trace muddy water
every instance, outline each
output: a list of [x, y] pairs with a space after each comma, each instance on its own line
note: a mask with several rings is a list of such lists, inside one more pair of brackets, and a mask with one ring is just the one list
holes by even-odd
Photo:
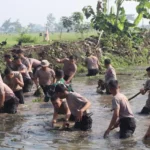
[[[93, 120], [93, 124], [92, 131], [88, 132], [84, 132], [74, 131], [75, 132], [67, 131], [51, 130], [47, 128], [52, 118], [53, 108], [50, 103], [36, 103], [32, 101], [35, 97], [26, 97], [26, 104], [19, 107], [19, 111], [17, 115], [0, 114], [0, 150], [51, 150], [55, 149], [62, 150], [93, 150], [97, 149], [106, 150], [143, 150], [150, 149], [150, 141], [146, 143], [142, 139], [150, 123], [150, 119], [149, 116], [142, 116], [138, 114], [144, 105], [147, 97], [147, 95], [143, 96], [141, 95], [136, 98], [130, 102], [135, 115], [137, 124], [137, 128], [135, 132], [134, 137], [126, 140], [122, 140], [118, 139], [118, 131], [117, 129], [111, 132], [108, 139], [103, 139], [104, 132], [107, 128], [111, 118], [112, 114], [110, 110], [111, 104], [111, 96], [102, 95], [96, 94], [96, 87], [97, 79], [95, 78], [79, 77], [74, 80], [73, 86], [75, 91], [79, 92], [83, 95], [87, 97], [92, 103]], [[119, 76], [120, 85], [123, 93], [125, 93], [128, 97], [132, 96], [138, 92], [145, 80], [136, 80], [135, 78], [125, 75], [127, 76]]]

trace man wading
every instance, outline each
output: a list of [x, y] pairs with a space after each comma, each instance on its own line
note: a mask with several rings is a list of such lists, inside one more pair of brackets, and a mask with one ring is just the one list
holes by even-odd
[[22, 89], [24, 85], [23, 78], [21, 74], [22, 73], [16, 72], [18, 71], [13, 71], [10, 69], [6, 69], [4, 72], [5, 76], [3, 80], [4, 80], [4, 83], [8, 85], [13, 91], [15, 95], [19, 100], [20, 105], [21, 104], [24, 104], [24, 98], [23, 91]]
[[[54, 70], [49, 68], [50, 63], [46, 60], [42, 60], [41, 63], [41, 68], [36, 71], [34, 78], [35, 82], [37, 87], [40, 85], [42, 88], [45, 95], [47, 94], [47, 90], [49, 89], [49, 86], [55, 82], [55, 74]], [[39, 84], [38, 82], [39, 79]]]
[[106, 69], [105, 76], [105, 82], [106, 90], [106, 94], [111, 94], [108, 88], [108, 83], [109, 85], [110, 80], [117, 80], [115, 69], [113, 68], [111, 64], [111, 60], [109, 59], [105, 59], [104, 62], [104, 64], [107, 70]]
[[113, 96], [112, 103], [112, 110], [114, 111], [113, 116], [111, 120], [110, 124], [104, 135], [104, 138], [106, 138], [110, 131], [115, 128], [119, 126], [120, 126], [120, 138], [126, 138], [130, 137], [134, 133], [136, 126], [134, 117], [131, 109], [130, 106], [129, 102], [126, 96], [121, 93], [120, 92], [117, 80], [111, 80], [108, 85], [108, 87]]
[[12, 114], [17, 113], [17, 109], [19, 101], [18, 99], [13, 92], [5, 83], [1, 82], [0, 83], [0, 113], [10, 113]]
[[76, 61], [77, 58], [74, 56], [70, 56], [69, 58], [59, 59], [57, 57], [56, 61], [59, 63], [63, 63], [64, 65], [63, 69], [64, 73], [64, 79], [68, 85], [72, 80], [73, 78], [74, 77], [77, 70]]
[[25, 93], [26, 92], [30, 92], [33, 84], [32, 80], [28, 72], [27, 67], [23, 64], [22, 63], [20, 58], [19, 57], [15, 57], [14, 59], [19, 72], [22, 74], [23, 79], [24, 83], [23, 92]]
[[[150, 112], [150, 92], [148, 95], [148, 98], [145, 105], [141, 111], [141, 114], [149, 114]], [[140, 89], [141, 94], [143, 95], [148, 91], [150, 90], [150, 79], [148, 79], [145, 84], [144, 88], [142, 89]], [[146, 69], [148, 77], [150, 77], [150, 67], [149, 67]]]
[[87, 59], [86, 57], [85, 62], [85, 63], [88, 69], [88, 73], [87, 76], [94, 76], [98, 74], [100, 67], [101, 69], [98, 58], [95, 56], [93, 56], [91, 51], [90, 51], [86, 52]]
[[91, 130], [92, 125], [92, 121], [91, 114], [88, 113], [89, 109], [91, 105], [90, 101], [86, 99], [86, 98], [75, 92], [68, 92], [67, 88], [62, 84], [57, 84], [59, 85], [56, 85], [55, 91], [57, 96], [62, 99], [66, 98], [66, 100], [67, 102], [72, 115], [75, 116], [76, 120], [74, 128], [79, 129], [85, 131], [89, 130], [90, 128]]

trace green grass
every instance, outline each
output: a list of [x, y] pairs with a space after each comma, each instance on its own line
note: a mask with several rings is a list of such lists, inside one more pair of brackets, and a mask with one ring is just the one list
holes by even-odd
[[[0, 34], [0, 42], [5, 41], [3, 40], [7, 39], [7, 47], [10, 47], [16, 44], [17, 44], [17, 38], [21, 35], [17, 34]], [[81, 34], [77, 33], [62, 33], [61, 41], [70, 41], [70, 42], [79, 40], [80, 39], [81, 41]], [[31, 34], [27, 34], [30, 35], [32, 37], [37, 39], [35, 43], [26, 43], [23, 45], [27, 45], [42, 44], [48, 44], [51, 42], [43, 42], [43, 37], [41, 37], [40, 38], [39, 33], [33, 33]], [[60, 41], [60, 33], [52, 33], [54, 34], [50, 34], [50, 41], [57, 41], [55, 40], [59, 41], [58, 40]], [[96, 32], [97, 31], [91, 31], [93, 32], [86, 33], [84, 34], [84, 38], [86, 38], [92, 35], [97, 35]]]

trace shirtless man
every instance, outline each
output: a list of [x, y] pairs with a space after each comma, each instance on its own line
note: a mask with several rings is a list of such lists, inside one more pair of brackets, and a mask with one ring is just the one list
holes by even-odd
[[88, 71], [87, 77], [88, 76], [94, 76], [98, 74], [100, 67], [99, 61], [97, 57], [92, 55], [93, 54], [89, 51], [87, 52], [86, 53], [87, 58], [85, 59], [85, 63], [87, 67]]
[[66, 82], [66, 84], [69, 84], [72, 80], [76, 73], [77, 69], [76, 62], [77, 58], [74, 56], [70, 56], [69, 58], [59, 59], [58, 58], [55, 60], [59, 63], [63, 63], [64, 64], [63, 68], [64, 74], [64, 79]]

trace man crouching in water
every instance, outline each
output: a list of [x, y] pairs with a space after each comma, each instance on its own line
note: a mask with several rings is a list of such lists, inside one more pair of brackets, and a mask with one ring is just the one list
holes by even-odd
[[17, 108], [19, 103], [19, 99], [17, 98], [13, 92], [6, 84], [1, 81], [0, 84], [0, 113], [9, 113], [13, 114], [17, 113]]
[[70, 109], [72, 116], [73, 114], [76, 118], [75, 124], [74, 128], [79, 129], [83, 131], [86, 131], [91, 129], [92, 125], [92, 119], [89, 113], [88, 114], [88, 110], [91, 105], [90, 101], [85, 98], [79, 94], [75, 92], [68, 92], [67, 88], [62, 84], [58, 84], [55, 89], [56, 94], [59, 98], [64, 99], [66, 98], [66, 100]]
[[111, 80], [108, 85], [108, 87], [113, 96], [112, 103], [112, 110], [114, 111], [112, 119], [108, 128], [105, 132], [104, 137], [105, 138], [106, 138], [110, 131], [119, 126], [120, 126], [120, 138], [126, 138], [131, 137], [135, 130], [136, 126], [135, 120], [129, 103], [127, 97], [121, 93], [120, 92], [117, 80]]
[[51, 125], [54, 126], [54, 125], [57, 121], [57, 118], [59, 114], [64, 114], [65, 116], [66, 114], [64, 123], [63, 127], [67, 127], [66, 126], [68, 123], [69, 119], [71, 115], [71, 114], [70, 110], [66, 101], [66, 99], [61, 99], [55, 94], [54, 94], [51, 99], [51, 101], [54, 107], [53, 119], [52, 120]]

